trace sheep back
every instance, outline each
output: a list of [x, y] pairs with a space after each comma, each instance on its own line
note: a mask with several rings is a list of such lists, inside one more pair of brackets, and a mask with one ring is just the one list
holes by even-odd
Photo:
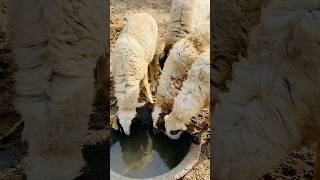
[[167, 43], [172, 44], [173, 44], [182, 38], [183, 38], [193, 31], [194, 28], [197, 22], [202, 22], [208, 20], [209, 20], [210, 12], [210, 0], [173, 0], [172, 3], [170, 13], [170, 17], [168, 31], [166, 38]]
[[177, 95], [181, 89], [183, 82], [187, 77], [189, 71], [192, 65], [201, 53], [202, 54], [207, 49], [209, 48], [210, 35], [209, 22], [198, 24], [197, 30], [193, 32], [186, 37], [178, 41], [173, 47], [170, 52], [162, 73], [160, 77], [158, 91], [157, 96], [159, 104], [164, 112], [172, 108], [173, 103], [174, 99]]

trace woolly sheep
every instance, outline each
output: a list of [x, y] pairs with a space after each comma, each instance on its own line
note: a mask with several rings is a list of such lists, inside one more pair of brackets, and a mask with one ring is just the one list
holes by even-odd
[[105, 52], [106, 39], [102, 38], [107, 31], [105, 27], [106, 17], [105, 8], [108, 4], [103, 0], [94, 0], [89, 2], [85, 0], [73, 1], [55, 0], [51, 1], [25, 0], [9, 1], [10, 25], [12, 56], [17, 66], [15, 77], [17, 98], [15, 106], [21, 115], [24, 125], [22, 139], [28, 143], [28, 152], [22, 163], [27, 179], [42, 180], [73, 179], [80, 174], [81, 168], [85, 166], [81, 151], [83, 139], [87, 131], [95, 92], [94, 71], [97, 61]]
[[[291, 152], [317, 141], [319, 149], [320, 112], [320, 94], [319, 90], [320, 86], [320, 48], [319, 44], [320, 40], [320, 0], [284, 0], [272, 2], [269, 7], [263, 10], [261, 22], [252, 32], [248, 58], [243, 59], [234, 69], [234, 78], [230, 85], [230, 91], [221, 96], [221, 102], [216, 105], [213, 115], [215, 132], [214, 140], [215, 154], [213, 178], [218, 179], [257, 179], [269, 171]], [[315, 179], [319, 179], [319, 152], [318, 148], [316, 175]]]
[[210, 103], [210, 54], [209, 50], [200, 56], [192, 66], [187, 79], [183, 84], [182, 90], [181, 90], [176, 98], [174, 103], [172, 112], [168, 115], [164, 117], [165, 123], [166, 135], [172, 139], [178, 139], [183, 131], [187, 130], [186, 125], [191, 123], [191, 118], [199, 112], [203, 108], [208, 108]]
[[153, 103], [152, 95], [148, 81], [148, 66], [155, 66], [156, 62], [153, 60], [156, 50], [158, 35], [158, 28], [155, 19], [151, 16], [145, 13], [137, 13], [129, 16], [127, 23], [116, 42], [113, 57], [111, 57], [112, 62], [113, 74], [115, 85], [115, 95], [117, 99], [117, 104], [119, 108], [117, 114], [120, 123], [125, 133], [129, 136], [131, 123], [136, 114], [136, 109], [138, 105], [138, 99], [141, 86], [147, 98], [148, 102]]
[[161, 69], [163, 68], [166, 60], [166, 57], [172, 47], [176, 42], [185, 37], [192, 32], [195, 27], [196, 27], [197, 23], [201, 23], [209, 20], [210, 16], [210, 0], [173, 0], [171, 5], [170, 14], [168, 25], [167, 34], [165, 38], [163, 47], [164, 51], [161, 56], [160, 62]]
[[239, 55], [247, 56], [248, 37], [248, 33], [252, 28], [254, 26], [260, 22], [260, 15], [262, 7], [266, 5], [268, 0], [247, 0], [243, 1], [233, 0], [215, 0], [213, 5], [210, 10], [212, 13], [212, 32], [214, 32], [214, 45], [211, 49], [214, 55], [212, 56], [211, 83], [211, 103], [213, 107], [219, 100], [219, 94], [228, 90], [226, 83], [232, 79], [232, 64], [239, 61]]
[[[159, 84], [156, 95], [157, 99], [157, 103], [153, 109], [152, 117], [153, 119], [153, 127], [157, 128], [158, 119], [162, 119], [164, 114], [169, 114], [172, 108], [175, 98], [181, 89], [182, 83], [186, 79], [191, 66], [199, 56], [201, 54], [205, 52], [209, 48], [210, 40], [210, 26], [209, 21], [199, 24], [195, 31], [190, 34], [176, 43], [171, 50], [159, 80]], [[161, 121], [158, 122], [161, 123]]]

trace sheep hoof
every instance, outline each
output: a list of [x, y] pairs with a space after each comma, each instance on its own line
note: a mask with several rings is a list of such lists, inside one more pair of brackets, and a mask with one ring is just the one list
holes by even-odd
[[192, 134], [192, 142], [195, 144], [200, 144], [200, 133], [194, 133], [196, 134]]

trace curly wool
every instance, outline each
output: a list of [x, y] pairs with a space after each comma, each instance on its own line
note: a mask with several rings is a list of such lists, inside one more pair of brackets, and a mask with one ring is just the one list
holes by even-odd
[[269, 7], [263, 10], [261, 22], [252, 32], [250, 38], [249, 55], [234, 67], [234, 78], [229, 86], [231, 90], [221, 96], [221, 102], [217, 105], [213, 114], [215, 131], [214, 143], [215, 149], [215, 165], [213, 176], [217, 179], [257, 179], [269, 171], [283, 159], [290, 152], [303, 146], [302, 142], [311, 143], [319, 140], [320, 118], [320, 94], [318, 90], [320, 86], [319, 80], [320, 70], [320, 48], [319, 44], [320, 38], [320, 1], [314, 0], [307, 1], [299, 0], [283, 0], [272, 2]]

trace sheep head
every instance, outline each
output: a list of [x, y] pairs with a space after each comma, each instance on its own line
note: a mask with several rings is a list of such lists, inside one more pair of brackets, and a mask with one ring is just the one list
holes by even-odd
[[170, 139], [179, 139], [181, 134], [183, 133], [183, 131], [187, 130], [187, 128], [184, 122], [180, 121], [178, 121], [174, 118], [171, 117], [171, 115], [168, 115], [164, 117], [166, 134]]

